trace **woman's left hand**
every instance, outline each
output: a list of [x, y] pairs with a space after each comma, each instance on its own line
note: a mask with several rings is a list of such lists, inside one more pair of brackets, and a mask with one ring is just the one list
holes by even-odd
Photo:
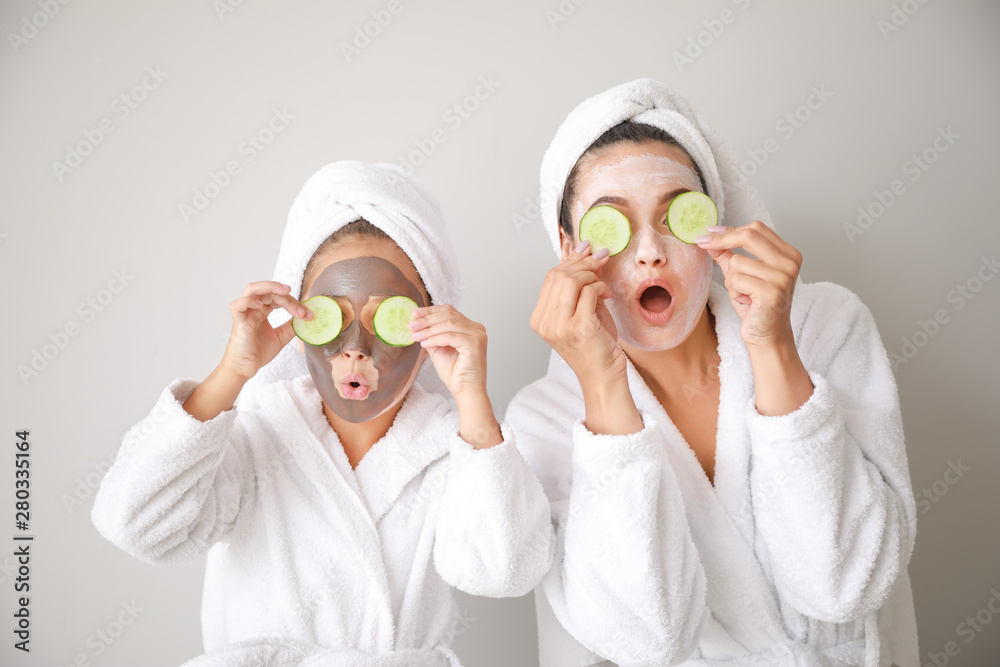
[[[772, 348], [794, 344], [790, 315], [793, 292], [802, 262], [802, 255], [798, 250], [780, 238], [776, 232], [758, 220], [739, 227], [714, 227], [709, 229], [709, 238], [699, 237], [696, 244], [707, 251], [722, 269], [732, 305], [742, 321], [740, 331], [741, 337], [748, 348]], [[743, 248], [755, 257], [750, 257], [733, 253], [733, 248]]]
[[502, 443], [503, 438], [486, 390], [487, 335], [484, 325], [470, 320], [451, 305], [438, 305], [417, 309], [409, 326], [415, 340], [427, 350], [437, 373], [455, 399], [459, 415], [459, 436], [478, 450]]
[[484, 325], [470, 320], [451, 305], [437, 305], [417, 309], [410, 324], [414, 339], [427, 350], [437, 373], [457, 401], [465, 394], [486, 391], [487, 334]]

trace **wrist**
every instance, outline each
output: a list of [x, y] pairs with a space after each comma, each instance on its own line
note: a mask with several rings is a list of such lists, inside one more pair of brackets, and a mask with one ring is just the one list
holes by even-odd
[[504, 440], [497, 420], [487, 394], [484, 390], [482, 393], [464, 394], [460, 397], [455, 397], [459, 415], [459, 436], [476, 449], [488, 448], [500, 444]]
[[618, 435], [626, 435], [635, 433], [643, 429], [642, 420], [633, 398], [626, 378], [614, 378], [603, 381], [582, 384], [586, 416], [585, 425], [589, 431], [595, 434]]

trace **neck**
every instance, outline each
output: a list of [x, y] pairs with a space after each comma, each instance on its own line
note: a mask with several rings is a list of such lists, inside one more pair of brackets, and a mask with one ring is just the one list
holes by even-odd
[[694, 329], [684, 341], [671, 349], [656, 351], [641, 350], [622, 341], [620, 344], [640, 375], [657, 397], [679, 396], [684, 393], [684, 387], [700, 386], [702, 378], [716, 376], [720, 362], [714, 316], [706, 306]]
[[350, 422], [340, 417], [324, 403], [323, 410], [328, 422], [337, 434], [352, 468], [356, 468], [360, 461], [376, 442], [385, 436], [392, 424], [404, 401], [399, 401], [385, 412], [370, 420], [363, 422]]

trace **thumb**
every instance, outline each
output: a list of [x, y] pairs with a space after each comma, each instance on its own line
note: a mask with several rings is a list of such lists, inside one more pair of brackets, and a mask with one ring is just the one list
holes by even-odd
[[728, 249], [723, 249], [719, 250], [713, 249], [706, 249], [706, 250], [715, 262], [718, 263], [724, 275], [728, 275], [730, 262], [734, 254], [732, 250]]
[[291, 319], [274, 329], [277, 337], [282, 348], [295, 337], [292, 321]]

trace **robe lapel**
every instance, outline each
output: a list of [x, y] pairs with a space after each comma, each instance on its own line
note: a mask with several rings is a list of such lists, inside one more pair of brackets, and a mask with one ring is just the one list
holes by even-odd
[[716, 454], [715, 487], [708, 479], [695, 454], [632, 363], [628, 364], [629, 383], [639, 407], [655, 416], [665, 437], [668, 459], [674, 470], [684, 499], [688, 522], [708, 580], [708, 603], [717, 622], [738, 642], [752, 652], [762, 650], [786, 637], [773, 593], [762, 572], [753, 549], [753, 525], [749, 501], [748, 443], [739, 426], [746, 401], [750, 367], [739, 334], [739, 318], [733, 311], [724, 286], [713, 282], [709, 303], [716, 320], [720, 357], [720, 399]]

